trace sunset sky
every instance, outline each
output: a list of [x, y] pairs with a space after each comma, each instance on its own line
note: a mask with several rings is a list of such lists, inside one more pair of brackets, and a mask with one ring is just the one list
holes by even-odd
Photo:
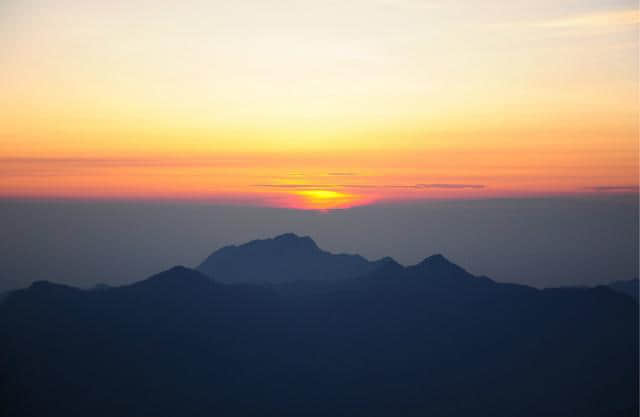
[[312, 209], [327, 209], [403, 200], [638, 193], [638, 40], [640, 16], [636, 1], [579, 0], [499, 1], [359, 0], [295, 1], [289, 0], [153, 2], [149, 1], [7, 0], [0, 5], [0, 197], [38, 198], [188, 200]]

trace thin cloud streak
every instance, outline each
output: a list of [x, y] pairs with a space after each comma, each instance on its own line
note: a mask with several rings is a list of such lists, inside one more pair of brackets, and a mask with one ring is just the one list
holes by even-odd
[[380, 185], [354, 184], [254, 184], [253, 186], [259, 187], [278, 188], [288, 189], [292, 188], [301, 189], [328, 188], [358, 188], [381, 189], [387, 189], [391, 188], [400, 189], [482, 189], [487, 187], [482, 184], [467, 184], [445, 183], [417, 183], [419, 184], [405, 185], [392, 185], [394, 184]]
[[623, 191], [638, 192], [640, 189], [638, 185], [634, 186], [601, 186], [587, 187], [587, 189], [598, 192], [610, 192]]
[[439, 183], [441, 184], [435, 183], [437, 184], [416, 184], [414, 188], [433, 189], [481, 189], [486, 187], [481, 184], [459, 184]]
[[321, 184], [254, 184], [251, 186], [260, 187], [270, 188], [297, 189], [304, 189], [325, 188], [331, 188], [342, 187], [341, 185]]

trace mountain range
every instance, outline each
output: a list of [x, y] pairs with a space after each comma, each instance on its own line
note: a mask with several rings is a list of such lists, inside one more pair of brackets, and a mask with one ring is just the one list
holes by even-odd
[[300, 237], [292, 233], [286, 233], [271, 239], [256, 240], [237, 246], [226, 246], [214, 252], [196, 268], [203, 273], [213, 277], [220, 282], [267, 283], [278, 283], [295, 281], [338, 280], [363, 275], [378, 268], [386, 260], [370, 261], [359, 255], [341, 254], [333, 254], [320, 249], [309, 236]]
[[363, 416], [636, 416], [638, 412], [638, 303], [632, 298], [607, 287], [543, 289], [496, 282], [486, 277], [476, 276], [440, 255], [429, 256], [416, 265], [404, 267], [389, 257], [372, 262], [356, 255], [333, 255], [319, 249], [310, 238], [290, 234], [217, 250], [196, 269], [178, 266], [129, 285], [85, 290], [43, 281], [8, 294], [0, 306], [0, 416]]

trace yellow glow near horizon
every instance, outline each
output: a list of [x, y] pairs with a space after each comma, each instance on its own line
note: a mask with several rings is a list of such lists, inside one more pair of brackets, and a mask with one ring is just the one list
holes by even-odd
[[340, 192], [328, 190], [305, 190], [296, 192], [296, 194], [303, 197], [303, 204], [294, 204], [294, 207], [298, 207], [316, 209], [324, 209], [347, 208], [354, 204], [356, 204], [358, 199], [356, 196]]
[[326, 209], [376, 202], [426, 198], [468, 198], [638, 191], [638, 7], [634, 1], [537, 2], [486, 0], [481, 8], [463, 2], [419, 0], [351, 0], [336, 2], [249, 0], [235, 3], [197, 0], [163, 5], [144, 0], [108, 2], [36, 0], [1, 4], [0, 70], [0, 197], [129, 198], [174, 198]]

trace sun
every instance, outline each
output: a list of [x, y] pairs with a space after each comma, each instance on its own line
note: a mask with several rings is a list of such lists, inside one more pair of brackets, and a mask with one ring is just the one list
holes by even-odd
[[296, 191], [296, 196], [301, 197], [299, 202], [300, 208], [315, 210], [325, 210], [351, 207], [358, 204], [360, 200], [359, 196], [352, 194], [330, 190], [306, 190]]

